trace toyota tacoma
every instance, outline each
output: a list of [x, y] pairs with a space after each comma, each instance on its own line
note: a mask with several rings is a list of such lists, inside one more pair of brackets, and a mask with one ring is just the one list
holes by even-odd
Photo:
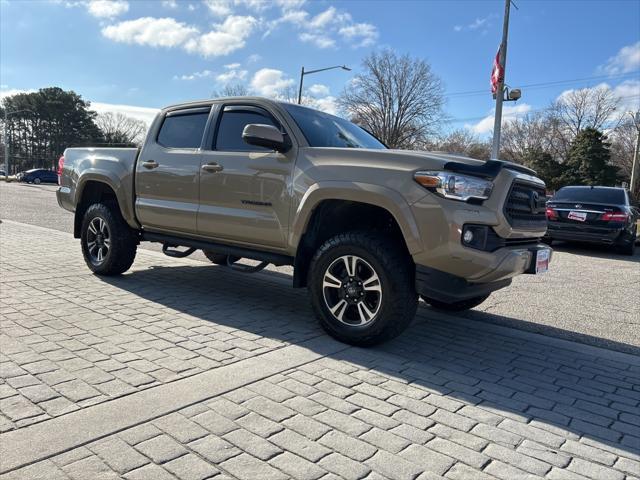
[[[59, 162], [58, 203], [75, 214], [74, 234], [80, 241], [87, 266], [98, 275], [119, 275], [131, 267], [140, 241], [161, 242], [164, 253], [176, 257], [201, 249], [212, 262], [250, 273], [268, 264], [293, 266], [293, 287], [308, 287], [314, 311], [324, 329], [337, 339], [354, 345], [369, 346], [394, 337], [404, 330], [415, 316], [419, 297], [439, 310], [460, 311], [478, 306], [494, 291], [510, 285], [513, 276], [546, 272], [552, 251], [540, 241], [546, 232], [545, 185], [531, 169], [498, 160], [482, 161], [443, 153], [391, 150], [362, 128], [342, 118], [297, 105], [258, 98], [246, 97], [201, 101], [166, 107], [154, 119], [142, 148], [68, 148]], [[261, 262], [256, 268], [236, 263], [243, 257]]]

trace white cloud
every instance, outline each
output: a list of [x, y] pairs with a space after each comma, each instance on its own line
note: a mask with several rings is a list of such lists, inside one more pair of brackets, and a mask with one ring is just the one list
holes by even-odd
[[330, 91], [328, 86], [321, 84], [313, 84], [312, 86], [308, 88], [309, 93], [314, 96], [328, 96]]
[[209, 10], [213, 15], [222, 17], [223, 16], [230, 15], [232, 12], [232, 6], [230, 0], [204, 0], [205, 4]]
[[640, 68], [640, 40], [637, 43], [621, 48], [617, 54], [609, 59], [605, 65], [601, 67], [601, 70], [612, 75], [630, 72]]
[[38, 91], [34, 89], [9, 89], [6, 85], [2, 85], [2, 86], [0, 90], [0, 100], [2, 100], [6, 97], [12, 96], [17, 94], [30, 93], [34, 93]]
[[215, 29], [197, 38], [192, 38], [186, 42], [185, 48], [188, 52], [195, 53], [199, 53], [205, 57], [210, 57], [227, 55], [245, 46], [246, 40], [251, 34], [257, 25], [257, 21], [254, 17], [248, 16], [228, 16], [222, 24], [215, 25]]
[[144, 45], [156, 47], [175, 47], [181, 45], [198, 33], [197, 29], [184, 23], [179, 22], [172, 18], [163, 18], [144, 17], [133, 20], [125, 21], [112, 25], [106, 27], [102, 29], [102, 34], [109, 39], [122, 43]]
[[330, 48], [335, 46], [335, 41], [331, 38], [323, 34], [320, 34], [304, 32], [299, 35], [299, 39], [306, 43], [311, 43], [320, 48]]
[[177, 75], [173, 76], [174, 80], [187, 80], [187, 81], [204, 78], [212, 77], [215, 73], [211, 71], [206, 69], [201, 71], [190, 74]]
[[338, 107], [336, 98], [332, 96], [325, 96], [327, 97], [313, 99], [307, 103], [310, 106], [317, 109], [333, 115], [338, 115]]
[[614, 94], [620, 98], [621, 105], [620, 110], [628, 111], [631, 110], [636, 111], [640, 110], [640, 80], [626, 80], [613, 89]]
[[86, 5], [87, 10], [91, 16], [99, 18], [113, 18], [127, 12], [129, 9], [129, 5], [127, 1], [123, 0], [91, 0]]
[[287, 78], [286, 74], [280, 70], [268, 68], [264, 68], [257, 71], [254, 75], [251, 81], [251, 87], [260, 95], [271, 97], [275, 97], [281, 94], [282, 90], [286, 88], [294, 85], [294, 80]]
[[94, 110], [99, 113], [105, 113], [110, 112], [117, 113], [121, 113], [129, 117], [144, 121], [148, 125], [150, 125], [160, 109], [128, 105], [104, 103], [100, 102], [91, 102], [90, 109]]
[[245, 79], [248, 73], [247, 70], [240, 69], [241, 65], [240, 63], [232, 63], [225, 66], [226, 71], [216, 76], [216, 82], [223, 84], [227, 84], [233, 81], [241, 81]]
[[[511, 122], [531, 111], [531, 105], [524, 103], [513, 106], [505, 105], [503, 108], [502, 124]], [[493, 109], [491, 113], [474, 125], [466, 125], [464, 126], [477, 134], [486, 134], [492, 131], [494, 124], [494, 113]]]
[[304, 5], [306, 0], [275, 0], [276, 5], [286, 11], [294, 9], [298, 9]]
[[485, 17], [478, 17], [472, 22], [466, 25], [456, 25], [452, 28], [455, 32], [480, 30], [485, 34], [491, 26], [492, 28], [492, 20], [498, 17], [496, 14], [490, 14]]
[[163, 18], [144, 17], [133, 20], [125, 21], [103, 28], [102, 32], [104, 36], [117, 42], [168, 48], [181, 46], [190, 53], [198, 53], [205, 57], [222, 56], [244, 47], [246, 40], [257, 25], [256, 19], [250, 16], [228, 16], [223, 23], [214, 25], [214, 29], [202, 35], [196, 27], [177, 21], [171, 17]]
[[357, 23], [340, 28], [339, 32], [344, 38], [351, 42], [354, 47], [364, 47], [373, 45], [378, 37], [378, 33], [376, 28], [374, 25], [366, 23]]
[[162, 0], [162, 6], [166, 8], [173, 9], [179, 8], [178, 7], [178, 5], [177, 0]]

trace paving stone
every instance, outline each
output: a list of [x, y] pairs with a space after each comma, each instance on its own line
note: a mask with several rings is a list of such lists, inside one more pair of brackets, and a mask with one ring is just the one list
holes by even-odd
[[448, 440], [436, 437], [424, 446], [428, 449], [433, 450], [453, 458], [477, 469], [480, 470], [489, 462], [490, 458], [481, 453]]
[[192, 417], [190, 419], [200, 425], [210, 432], [220, 436], [239, 428], [234, 422], [220, 415], [213, 411], [210, 410]]
[[443, 425], [437, 424], [429, 428], [428, 432], [440, 438], [446, 439], [476, 451], [480, 451], [488, 445], [488, 441], [471, 433], [463, 432]]
[[346, 415], [339, 412], [328, 410], [326, 410], [314, 416], [315, 419], [345, 433], [351, 435], [358, 436], [371, 429], [371, 426], [352, 416]]
[[41, 384], [24, 387], [19, 390], [21, 395], [23, 395], [33, 402], [38, 403], [53, 399], [60, 396], [60, 394], [47, 385]]
[[153, 424], [161, 430], [173, 437], [181, 443], [187, 443], [202, 437], [208, 435], [208, 431], [203, 428], [196, 423], [190, 420], [178, 413], [172, 413], [172, 414], [162, 417], [153, 421]]
[[57, 466], [52, 461], [46, 460], [22, 468], [1, 476], [3, 480], [22, 480], [26, 479], [31, 480], [68, 480], [69, 477]]
[[99, 396], [100, 392], [85, 382], [77, 379], [67, 382], [58, 384], [54, 386], [57, 391], [72, 401], [77, 402], [94, 397]]
[[265, 438], [283, 430], [283, 428], [280, 423], [275, 422], [254, 412], [252, 412], [236, 420], [237, 425]]
[[124, 475], [124, 478], [128, 480], [175, 480], [175, 477], [166, 470], [158, 465], [153, 464], [149, 464], [136, 470], [130, 472]]
[[243, 453], [224, 462], [220, 466], [234, 476], [242, 480], [255, 480], [259, 478], [266, 480], [284, 480], [289, 479], [287, 475], [272, 467], [268, 464], [261, 461], [247, 454]]
[[437, 475], [442, 475], [455, 463], [454, 459], [450, 457], [437, 452], [427, 447], [419, 445], [412, 445], [398, 454], [407, 460], [408, 460], [422, 467], [424, 470]]
[[144, 441], [135, 445], [136, 449], [156, 463], [164, 463], [174, 459], [187, 453], [187, 450], [173, 439], [166, 435], [160, 435]]
[[[340, 453], [351, 459], [362, 462], [374, 455], [377, 449], [369, 444], [338, 431], [331, 431], [318, 440], [320, 443], [332, 450]], [[325, 453], [330, 453], [325, 449]]]
[[269, 463], [291, 477], [297, 480], [316, 480], [324, 476], [328, 472], [315, 464], [289, 452], [285, 452], [269, 460]]
[[318, 465], [340, 477], [338, 478], [349, 479], [361, 479], [367, 476], [372, 470], [366, 465], [360, 462], [355, 461], [343, 455], [334, 452], [319, 461]]
[[388, 430], [400, 424], [400, 422], [394, 418], [379, 414], [375, 412], [364, 409], [362, 409], [353, 413], [353, 417], [357, 418], [370, 425], [375, 426], [383, 430]]
[[232, 420], [235, 420], [244, 416], [251, 412], [249, 410], [242, 406], [225, 398], [218, 398], [213, 401], [208, 403], [207, 406], [218, 413]]
[[170, 461], [162, 466], [182, 480], [204, 480], [213, 477], [220, 471], [194, 454], [189, 453], [185, 455]]
[[130, 445], [135, 445], [144, 441], [160, 435], [162, 434], [162, 431], [150, 423], [145, 424], [141, 425], [131, 428], [119, 433], [118, 436]]
[[586, 459], [592, 460], [609, 466], [613, 465], [617, 457], [617, 456], [604, 450], [592, 447], [583, 443], [572, 440], [567, 440], [561, 447], [561, 451], [565, 451], [573, 456], [577, 456]]
[[[305, 437], [291, 430], [286, 429], [269, 437], [269, 441], [279, 446], [282, 450], [291, 452], [310, 461], [315, 462], [330, 453], [330, 450], [319, 444], [311, 441]], [[323, 443], [321, 438], [319, 443]]]
[[551, 465], [545, 462], [533, 458], [513, 450], [513, 449], [494, 444], [489, 444], [483, 453], [493, 458], [514, 466], [519, 469], [539, 476], [543, 476], [551, 469]]
[[484, 470], [485, 473], [495, 478], [503, 480], [539, 480], [541, 477], [526, 472], [508, 464], [493, 459]]
[[379, 450], [370, 458], [366, 460], [365, 464], [386, 478], [392, 478], [400, 480], [412, 480], [424, 471], [424, 468], [402, 458], [387, 452], [383, 450]]
[[413, 443], [422, 445], [434, 438], [434, 435], [428, 432], [422, 430], [411, 425], [405, 424], [401, 424], [388, 431], [407, 439]]
[[525, 439], [522, 444], [517, 447], [517, 452], [521, 453], [529, 457], [535, 458], [559, 468], [565, 468], [569, 463], [572, 457], [571, 455], [563, 451], [539, 444]]
[[250, 399], [243, 403], [245, 407], [276, 422], [280, 422], [295, 415], [296, 412], [267, 398], [258, 396]]
[[240, 429], [231, 432], [223, 436], [224, 439], [232, 443], [245, 452], [250, 454], [253, 456], [265, 461], [282, 452], [282, 450], [263, 438], [246, 430]]
[[13, 421], [17, 421], [41, 415], [45, 412], [42, 409], [20, 395], [17, 395], [0, 400], [0, 412]]
[[380, 449], [386, 450], [391, 453], [398, 453], [412, 443], [404, 438], [387, 431], [379, 429], [375, 427], [360, 436], [360, 439], [364, 440]]
[[454, 480], [493, 480], [496, 478], [466, 465], [462, 463], [456, 463], [446, 472], [445, 477]]
[[283, 421], [282, 425], [312, 440], [317, 440], [332, 429], [330, 427], [311, 418], [301, 415], [297, 415]]
[[188, 446], [193, 450], [209, 461], [217, 465], [218, 464], [241, 453], [242, 451], [227, 441], [214, 435], [210, 435], [190, 443]]
[[589, 461], [576, 458], [574, 458], [567, 468], [570, 471], [591, 479], [598, 480], [624, 480], [625, 474], [608, 467], [602, 466]]
[[139, 453], [132, 447], [116, 436], [105, 441], [90, 445], [89, 449], [95, 453], [110, 467], [121, 475], [149, 463], [149, 460]]
[[91, 479], [110, 480], [114, 480], [119, 478], [119, 475], [103, 462], [96, 456], [91, 456], [67, 465], [62, 468], [69, 477], [74, 480], [87, 480]]

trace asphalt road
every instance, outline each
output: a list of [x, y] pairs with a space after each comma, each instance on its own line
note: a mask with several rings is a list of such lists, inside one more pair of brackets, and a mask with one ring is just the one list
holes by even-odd
[[[553, 245], [555, 252], [549, 272], [539, 276], [523, 275], [515, 279], [511, 286], [495, 293], [483, 305], [461, 315], [470, 319], [503, 325], [635, 354], [640, 354], [640, 254], [630, 258], [598, 247], [587, 248], [564, 244]], [[73, 231], [73, 215], [59, 208], [55, 199], [55, 185], [31, 185], [0, 182], [0, 218], [69, 232]], [[160, 247], [155, 244], [142, 244], [143, 248], [159, 251]], [[272, 269], [289, 275], [291, 267]], [[207, 261], [199, 252], [191, 258]]]

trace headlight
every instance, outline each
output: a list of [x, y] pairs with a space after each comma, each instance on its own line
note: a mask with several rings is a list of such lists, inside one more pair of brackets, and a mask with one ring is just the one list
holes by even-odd
[[493, 186], [492, 182], [475, 177], [442, 171], [419, 171], [414, 174], [415, 180], [424, 187], [445, 198], [466, 201], [473, 198], [483, 200], [489, 198]]

